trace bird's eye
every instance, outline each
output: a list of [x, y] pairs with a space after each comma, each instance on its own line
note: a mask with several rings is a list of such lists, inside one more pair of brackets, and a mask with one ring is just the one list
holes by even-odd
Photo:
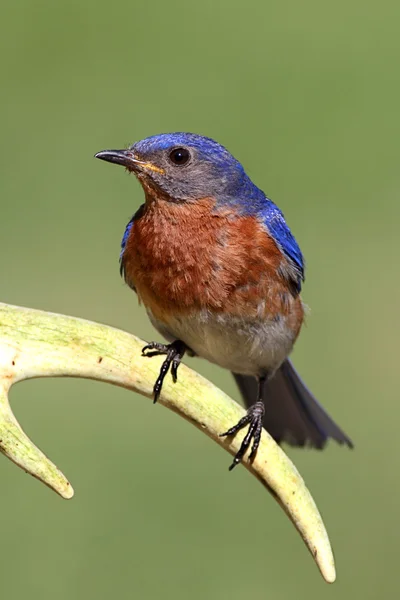
[[181, 166], [187, 164], [190, 158], [190, 154], [188, 150], [186, 148], [178, 147], [179, 148], [175, 148], [169, 153], [169, 158], [174, 165]]

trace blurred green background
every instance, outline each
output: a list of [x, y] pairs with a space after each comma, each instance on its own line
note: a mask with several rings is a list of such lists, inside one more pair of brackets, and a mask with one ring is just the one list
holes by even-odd
[[[294, 353], [294, 362], [316, 395], [355, 441], [355, 452], [331, 444], [323, 453], [287, 449], [312, 491], [325, 520], [337, 558], [338, 580], [332, 587], [324, 583], [295, 530], [269, 495], [242, 467], [228, 473], [230, 457], [186, 422], [164, 409], [124, 390], [84, 380], [38, 380], [25, 383], [12, 390], [12, 406], [27, 432], [69, 477], [77, 492], [73, 501], [66, 502], [1, 458], [0, 574], [2, 595], [13, 599], [202, 598], [346, 599], [396, 597], [399, 535], [398, 404], [399, 207], [400, 5], [394, 1], [281, 2], [274, 0], [179, 2], [40, 1], [16, 0], [0, 7], [1, 88], [0, 203], [0, 301], [96, 319], [133, 332], [147, 340], [156, 337], [141, 308], [118, 274], [119, 244], [125, 225], [143, 199], [138, 183], [121, 170], [92, 159], [95, 151], [126, 144], [155, 133], [178, 130], [198, 132], [218, 139], [242, 161], [250, 175], [282, 208], [309, 262], [303, 298], [312, 310]], [[238, 399], [231, 375], [195, 359], [187, 361]]]

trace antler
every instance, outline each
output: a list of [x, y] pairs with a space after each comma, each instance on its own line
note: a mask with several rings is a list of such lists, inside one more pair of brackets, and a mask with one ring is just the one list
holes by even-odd
[[[73, 490], [69, 482], [53, 463], [38, 449], [22, 430], [9, 405], [8, 392], [13, 384], [29, 378], [63, 376], [88, 378], [113, 383], [151, 398], [153, 384], [158, 374], [161, 358], [149, 361], [141, 353], [144, 342], [125, 332], [103, 325], [67, 316], [7, 305], [0, 303], [0, 451], [22, 468], [43, 482], [67, 500], [73, 496]], [[299, 473], [286, 455], [264, 429], [256, 458], [250, 463], [245, 457], [243, 464], [267, 489], [279, 503], [297, 528], [327, 582], [335, 581], [334, 560], [328, 536], [317, 508]], [[175, 385], [169, 377], [165, 380], [159, 402], [188, 420], [233, 455], [238, 451], [243, 435], [240, 431], [233, 439], [220, 438], [219, 434], [243, 416], [244, 409], [205, 379], [185, 366], [181, 364], [178, 381]]]

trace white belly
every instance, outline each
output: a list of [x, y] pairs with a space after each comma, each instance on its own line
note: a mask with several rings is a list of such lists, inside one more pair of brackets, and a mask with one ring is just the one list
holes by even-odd
[[261, 321], [248, 321], [243, 318], [212, 314], [205, 310], [198, 313], [177, 318], [170, 322], [168, 326], [156, 320], [153, 315], [149, 312], [150, 319], [157, 330], [169, 341], [176, 339], [183, 341], [195, 354], [235, 373], [254, 375], [271, 374], [278, 368], [291, 351], [295, 340], [295, 336], [292, 330], [288, 327], [284, 316], [278, 318]]

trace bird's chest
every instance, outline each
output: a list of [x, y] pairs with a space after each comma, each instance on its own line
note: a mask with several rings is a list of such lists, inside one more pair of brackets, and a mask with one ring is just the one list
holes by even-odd
[[172, 310], [175, 314], [188, 312], [207, 303], [212, 292], [216, 266], [213, 257], [218, 237], [218, 225], [205, 203], [190, 207], [160, 201], [154, 202], [144, 209], [142, 216], [134, 221], [127, 240], [122, 260], [127, 283], [135, 288], [140, 298], [148, 309], [159, 319], [163, 319]]
[[214, 200], [206, 198], [190, 204], [156, 201], [146, 204], [139, 217], [135, 219], [129, 233], [122, 259], [126, 282], [135, 289], [154, 320], [167, 326], [177, 319], [185, 321], [189, 316], [200, 314], [229, 315], [243, 319], [262, 322], [282, 316], [295, 315], [294, 328], [298, 330], [302, 320], [302, 311], [298, 311], [299, 301], [290, 294], [287, 283], [280, 273], [284, 259], [276, 244], [255, 218], [226, 211], [214, 212]]

